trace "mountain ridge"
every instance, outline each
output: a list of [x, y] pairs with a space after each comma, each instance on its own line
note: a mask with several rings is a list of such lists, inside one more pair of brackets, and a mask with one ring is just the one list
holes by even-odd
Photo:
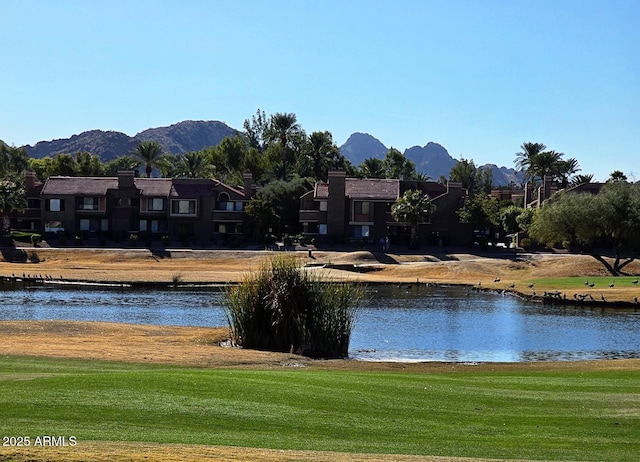
[[[151, 140], [159, 142], [164, 151], [174, 154], [182, 154], [218, 145], [226, 136], [233, 136], [241, 132], [220, 121], [210, 120], [187, 120], [167, 126], [146, 129], [132, 136], [116, 131], [95, 129], [76, 134], [68, 138], [39, 142], [34, 145], [23, 146], [30, 157], [39, 158], [65, 153], [70, 154], [86, 151], [99, 156], [103, 162], [132, 153], [139, 141]], [[443, 146], [436, 142], [431, 141], [423, 146], [415, 145], [404, 150], [404, 155], [414, 163], [418, 172], [428, 175], [432, 179], [437, 180], [442, 176], [448, 179], [451, 168], [455, 165], [456, 161]], [[353, 132], [339, 150], [353, 165], [358, 166], [368, 157], [384, 158], [389, 149], [379, 140], [368, 133]], [[522, 182], [522, 175], [511, 168], [497, 166], [491, 163], [480, 167], [492, 169], [494, 185], [507, 185], [512, 182], [517, 184]]]

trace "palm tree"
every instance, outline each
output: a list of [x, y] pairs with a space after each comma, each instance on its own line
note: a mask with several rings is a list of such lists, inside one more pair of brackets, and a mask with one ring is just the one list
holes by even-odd
[[386, 172], [383, 160], [374, 157], [370, 157], [365, 159], [361, 164], [359, 168], [361, 175], [365, 178], [385, 178], [385, 174]]
[[207, 155], [202, 151], [196, 151], [194, 152], [189, 152], [180, 158], [177, 167], [177, 176], [180, 176], [192, 178], [209, 178], [213, 176], [215, 172], [215, 168], [213, 164], [211, 164]]
[[338, 149], [333, 142], [331, 132], [325, 131], [323, 132], [313, 132], [309, 137], [309, 148], [306, 157], [306, 159], [310, 165], [310, 168], [313, 173], [314, 178], [320, 181], [327, 181], [328, 171], [332, 166], [334, 160], [338, 154]]
[[411, 231], [411, 236], [410, 247], [417, 248], [419, 243], [418, 238], [418, 229], [419, 223], [428, 221], [437, 207], [432, 202], [431, 198], [427, 195], [418, 190], [407, 190], [401, 197], [397, 199], [396, 203], [392, 206], [391, 213], [396, 222], [409, 224]]
[[271, 116], [271, 131], [270, 136], [272, 140], [277, 140], [279, 143], [282, 150], [282, 162], [283, 168], [282, 172], [283, 180], [286, 179], [287, 171], [287, 161], [290, 154], [290, 144], [293, 139], [295, 134], [300, 130], [297, 120], [296, 115], [292, 113], [277, 113]]
[[154, 167], [158, 167], [162, 162], [162, 149], [159, 143], [155, 141], [142, 141], [135, 147], [134, 156], [145, 164], [145, 169], [147, 178], [151, 178], [151, 172]]
[[591, 174], [581, 174], [574, 176], [571, 180], [571, 184], [572, 186], [576, 186], [582, 184], [587, 184], [592, 182], [595, 175]]
[[521, 151], [516, 154], [515, 165], [518, 171], [522, 171], [527, 172], [531, 165], [531, 159], [546, 149], [546, 145], [542, 143], [525, 142], [521, 146]]
[[571, 158], [566, 160], [559, 160], [556, 167], [557, 169], [557, 173], [561, 181], [562, 188], [566, 188], [570, 183], [570, 177], [577, 172], [581, 170], [579, 167], [578, 161], [574, 158]]

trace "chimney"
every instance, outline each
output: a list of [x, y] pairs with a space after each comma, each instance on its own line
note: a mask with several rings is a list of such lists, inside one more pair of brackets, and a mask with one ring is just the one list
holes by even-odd
[[25, 182], [25, 191], [29, 191], [33, 189], [41, 184], [37, 177], [36, 173], [33, 171], [28, 170], [26, 173]]
[[135, 173], [134, 171], [126, 170], [121, 170], [117, 172], [118, 178], [118, 189], [129, 189], [135, 187], [134, 183]]
[[252, 199], [254, 190], [253, 185], [253, 180], [251, 172], [247, 170], [243, 175], [244, 185], [244, 195], [246, 199]]
[[346, 173], [343, 171], [328, 171], [328, 198], [327, 229], [328, 235], [341, 236], [345, 233], [345, 224], [346, 202], [345, 192], [346, 180]]

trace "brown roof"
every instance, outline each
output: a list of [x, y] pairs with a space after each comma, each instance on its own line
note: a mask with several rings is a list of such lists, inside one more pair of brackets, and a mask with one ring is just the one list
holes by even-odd
[[118, 179], [113, 177], [66, 177], [54, 176], [48, 178], [42, 190], [42, 195], [72, 195], [81, 196], [85, 195], [96, 196], [105, 196], [108, 189], [114, 189], [118, 187]]
[[345, 183], [345, 195], [353, 199], [389, 200], [395, 201], [399, 196], [399, 187], [400, 181], [396, 179], [366, 179], [346, 178]]
[[171, 191], [172, 181], [170, 178], [135, 178], [134, 181], [135, 186], [141, 191], [141, 195], [147, 197], [168, 197]]

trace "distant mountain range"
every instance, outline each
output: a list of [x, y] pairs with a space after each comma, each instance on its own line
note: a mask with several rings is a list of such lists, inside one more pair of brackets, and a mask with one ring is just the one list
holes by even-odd
[[29, 157], [38, 158], [64, 153], [73, 154], [79, 152], [86, 151], [99, 156], [102, 161], [108, 161], [120, 156], [131, 154], [140, 141], [150, 140], [157, 141], [162, 146], [163, 151], [175, 154], [183, 154], [193, 151], [197, 151], [210, 146], [217, 146], [226, 136], [234, 136], [238, 131], [218, 121], [184, 121], [167, 127], [151, 128], [143, 131], [132, 137], [120, 132], [113, 131], [93, 130], [74, 135], [70, 138], [38, 142], [35, 146], [25, 145]]
[[[444, 147], [437, 143], [429, 142], [424, 147], [414, 146], [405, 150], [404, 155], [415, 164], [417, 171], [426, 174], [432, 179], [436, 180], [443, 176], [448, 179], [452, 167], [456, 164], [457, 160], [452, 157]], [[366, 158], [373, 157], [383, 159], [389, 149], [376, 138], [366, 133], [354, 133], [349, 138], [340, 148], [341, 153], [356, 166], [363, 162]], [[523, 174], [516, 172], [514, 168], [500, 167], [493, 164], [486, 164], [478, 167], [492, 170], [493, 184], [497, 186], [505, 186], [511, 183], [520, 184], [523, 180]]]
[[[120, 132], [113, 131], [93, 130], [84, 132], [66, 139], [38, 142], [35, 146], [27, 145], [25, 149], [30, 157], [39, 158], [64, 153], [73, 154], [79, 152], [86, 151], [99, 156], [102, 161], [108, 161], [117, 157], [130, 154], [140, 141], [151, 140], [159, 142], [164, 151], [174, 154], [182, 154], [217, 145], [226, 137], [236, 135], [239, 131], [219, 121], [184, 121], [166, 127], [152, 128], [143, 131], [132, 137]], [[451, 169], [456, 162], [442, 145], [429, 141], [424, 147], [414, 146], [404, 150], [404, 155], [416, 164], [416, 170], [436, 180], [442, 176], [448, 178]], [[371, 135], [364, 133], [355, 133], [338, 149], [355, 166], [360, 165], [366, 158], [373, 157], [383, 159], [388, 149], [384, 144]], [[495, 186], [507, 185], [511, 182], [522, 183], [522, 174], [518, 174], [513, 168], [499, 167], [492, 164], [477, 167], [490, 168], [493, 173], [493, 182]]]

